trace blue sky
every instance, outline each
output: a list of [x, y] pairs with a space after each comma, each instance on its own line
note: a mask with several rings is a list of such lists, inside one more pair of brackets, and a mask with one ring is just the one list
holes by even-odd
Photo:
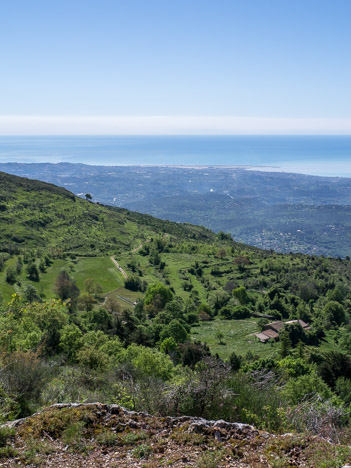
[[0, 116], [196, 116], [203, 127], [202, 117], [239, 117], [281, 120], [288, 119], [309, 119], [328, 122], [351, 121], [351, 64], [350, 55], [351, 33], [351, 1], [346, 0], [130, 0], [2, 0], [0, 4]]

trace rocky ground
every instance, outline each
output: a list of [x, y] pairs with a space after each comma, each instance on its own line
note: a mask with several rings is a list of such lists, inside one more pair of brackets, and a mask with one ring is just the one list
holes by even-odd
[[96, 403], [92, 404], [61, 404], [52, 406], [30, 417], [3, 425], [0, 429], [0, 466], [6, 467], [23, 466], [64, 467], [141, 467], [145, 468], [172, 467], [182, 468], [189, 467], [206, 468], [229, 467], [314, 467], [322, 468], [341, 467], [351, 461], [351, 450], [348, 446], [336, 445], [315, 436], [290, 434], [280, 435], [273, 435], [248, 425], [188, 417], [154, 417], [147, 414], [128, 411], [120, 406]]

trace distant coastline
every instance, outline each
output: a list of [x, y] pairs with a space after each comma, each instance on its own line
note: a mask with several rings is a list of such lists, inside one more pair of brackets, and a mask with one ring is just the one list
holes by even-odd
[[199, 168], [209, 167], [232, 168], [273, 172], [284, 172], [333, 177], [351, 177], [351, 136], [147, 136], [0, 136], [0, 162], [39, 163], [55, 163], [66, 162], [110, 166], [159, 166]]

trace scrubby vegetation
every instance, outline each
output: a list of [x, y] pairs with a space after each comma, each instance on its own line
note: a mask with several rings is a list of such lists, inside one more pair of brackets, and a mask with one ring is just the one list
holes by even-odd
[[[1, 422], [25, 416], [54, 403], [99, 401], [118, 404], [129, 409], [165, 416], [187, 415], [253, 424], [258, 428], [280, 433], [290, 431], [318, 434], [338, 442], [350, 443], [351, 362], [351, 292], [350, 288], [351, 264], [346, 260], [263, 251], [236, 243], [225, 233], [214, 234], [200, 227], [167, 223], [145, 216], [94, 204], [88, 200], [78, 200], [68, 192], [35, 182], [2, 176], [8, 190], [2, 190], [7, 218], [2, 220], [1, 245], [1, 288], [3, 299], [0, 316], [0, 374]], [[253, 336], [270, 321], [302, 319], [311, 326], [306, 331], [297, 323], [288, 324], [282, 330], [278, 341], [262, 344]], [[24, 228], [29, 219], [38, 219], [41, 205], [46, 218], [51, 220], [50, 228]], [[63, 435], [71, 443], [82, 428], [77, 424]], [[102, 434], [103, 443], [113, 443], [113, 436]], [[127, 279], [110, 259], [114, 254]], [[23, 205], [25, 198], [31, 202], [31, 215], [28, 206]], [[23, 242], [14, 241], [22, 232]]]

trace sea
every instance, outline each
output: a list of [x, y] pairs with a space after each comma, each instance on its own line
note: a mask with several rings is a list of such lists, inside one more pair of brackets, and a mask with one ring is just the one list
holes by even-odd
[[0, 162], [39, 163], [47, 162], [52, 163], [66, 162], [113, 166], [124, 165], [230, 166], [244, 166], [265, 171], [290, 172], [326, 176], [351, 177], [351, 136], [0, 136]]

